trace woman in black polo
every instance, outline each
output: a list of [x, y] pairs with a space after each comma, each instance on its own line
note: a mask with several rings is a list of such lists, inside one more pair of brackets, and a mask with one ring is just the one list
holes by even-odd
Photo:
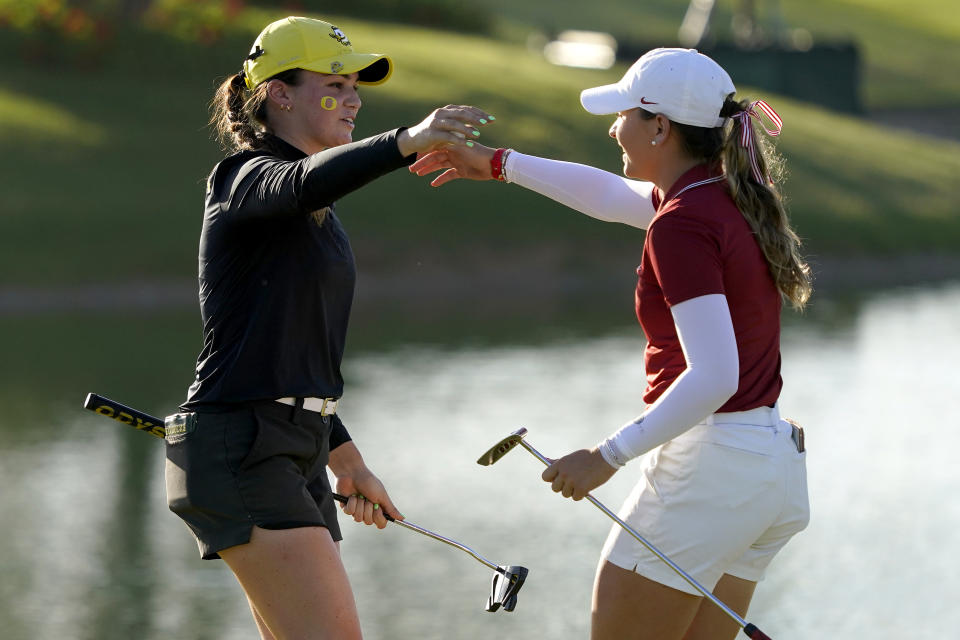
[[389, 57], [354, 52], [347, 36], [337, 27], [319, 20], [291, 17], [272, 23], [260, 34], [240, 73], [224, 81], [214, 98], [214, 123], [224, 143], [235, 153], [218, 164], [209, 175], [199, 257], [200, 299], [204, 341], [177, 434], [168, 438], [166, 475], [169, 506], [193, 530], [203, 558], [224, 558], [244, 588], [262, 638], [359, 638], [360, 628], [353, 596], [337, 550], [340, 534], [326, 468], [336, 476], [336, 492], [351, 496], [344, 510], [358, 521], [385, 527], [384, 513], [402, 519], [378, 478], [368, 469], [335, 410], [344, 387], [340, 367], [354, 288], [355, 266], [348, 238], [335, 212], [334, 202], [378, 177], [412, 162], [415, 154], [475, 137], [490, 116], [472, 107], [439, 108], [418, 125], [351, 142], [360, 103], [357, 86], [383, 83], [393, 70]]

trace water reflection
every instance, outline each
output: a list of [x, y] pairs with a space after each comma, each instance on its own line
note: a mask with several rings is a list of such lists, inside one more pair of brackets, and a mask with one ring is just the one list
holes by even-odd
[[[539, 480], [540, 462], [518, 450], [490, 469], [473, 464], [479, 454], [516, 427], [527, 426], [531, 441], [548, 456], [593, 443], [639, 410], [636, 398], [643, 384], [642, 337], [621, 306], [606, 301], [508, 317], [500, 310], [467, 312], [451, 321], [464, 340], [442, 346], [428, 311], [382, 310], [355, 324], [346, 371], [349, 391], [341, 411], [362, 449], [410, 520], [467, 543], [493, 561], [530, 566], [531, 575], [514, 614], [483, 612], [491, 572], [460, 552], [398, 527], [377, 532], [345, 522], [344, 554], [369, 638], [586, 637], [592, 573], [608, 522], [592, 505], [559, 500]], [[195, 349], [197, 322], [192, 312], [146, 317], [0, 317], [7, 355], [0, 379], [0, 482], [5, 544], [0, 549], [0, 627], [3, 638], [256, 638], [242, 594], [221, 562], [201, 562], [185, 527], [164, 507], [161, 446], [153, 439], [78, 409], [86, 391], [95, 391], [160, 414], [181, 400]], [[807, 426], [813, 518], [810, 528], [787, 547], [760, 588], [750, 618], [776, 638], [806, 638], [838, 633], [884, 640], [928, 633], [949, 636], [960, 615], [942, 594], [960, 592], [960, 557], [951, 550], [960, 510], [953, 494], [960, 478], [953, 456], [960, 442], [952, 401], [960, 389], [951, 356], [960, 352], [960, 285], [872, 294], [854, 305], [824, 300], [806, 318], [787, 318], [784, 331], [784, 409]], [[615, 508], [631, 486], [630, 466], [597, 492], [598, 498]], [[385, 322], [397, 328], [395, 343], [376, 328]]]

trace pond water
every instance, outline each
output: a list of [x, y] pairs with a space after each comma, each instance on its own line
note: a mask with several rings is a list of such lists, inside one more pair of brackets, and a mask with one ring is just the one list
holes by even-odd
[[[609, 521], [589, 503], [563, 500], [538, 479], [543, 465], [519, 449], [491, 468], [476, 465], [479, 454], [522, 425], [531, 443], [549, 457], [594, 443], [641, 410], [643, 334], [625, 317], [567, 333], [549, 328], [506, 342], [485, 336], [443, 345], [412, 335], [353, 349], [344, 367], [348, 388], [340, 411], [364, 455], [410, 521], [467, 544], [494, 562], [528, 566], [531, 572], [514, 613], [483, 611], [492, 573], [466, 554], [397, 526], [380, 531], [342, 520], [344, 556], [367, 638], [587, 638], [592, 577]], [[0, 317], [7, 356], [0, 383], [0, 513], [4, 542], [0, 547], [0, 638], [17, 639], [257, 639], [243, 595], [222, 562], [201, 562], [186, 528], [164, 505], [162, 443], [80, 409], [86, 391], [98, 392], [154, 413], [173, 410], [189, 380], [197, 328], [194, 313], [101, 315]], [[955, 545], [960, 524], [960, 467], [953, 458], [960, 447], [960, 421], [953, 403], [960, 393], [960, 284], [873, 293], [854, 300], [822, 300], [808, 316], [785, 319], [782, 411], [802, 423], [807, 431], [812, 523], [776, 558], [747, 618], [778, 640], [839, 635], [877, 640], [957, 633], [960, 615], [950, 596], [960, 592], [960, 555]], [[598, 499], [616, 510], [635, 480], [635, 462], [594, 493]]]

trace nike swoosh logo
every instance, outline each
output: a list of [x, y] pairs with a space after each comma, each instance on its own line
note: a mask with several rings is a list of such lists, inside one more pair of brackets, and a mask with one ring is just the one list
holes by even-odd
[[659, 103], [648, 101], [644, 98], [646, 97], [641, 97], [641, 104], [650, 105], [654, 105]]

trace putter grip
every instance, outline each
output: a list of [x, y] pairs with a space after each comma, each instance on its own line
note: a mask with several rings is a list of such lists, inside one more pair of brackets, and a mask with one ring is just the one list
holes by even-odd
[[[347, 497], [336, 493], [332, 493], [334, 499], [346, 505], [348, 499]], [[384, 511], [383, 514], [386, 520], [394, 523], [395, 519]]]
[[166, 436], [165, 420], [142, 412], [120, 403], [94, 393], [89, 393], [86, 398], [83, 407], [89, 410], [155, 436], [162, 439]]
[[746, 635], [754, 640], [773, 640], [752, 623], [747, 623], [743, 628], [743, 630]]

